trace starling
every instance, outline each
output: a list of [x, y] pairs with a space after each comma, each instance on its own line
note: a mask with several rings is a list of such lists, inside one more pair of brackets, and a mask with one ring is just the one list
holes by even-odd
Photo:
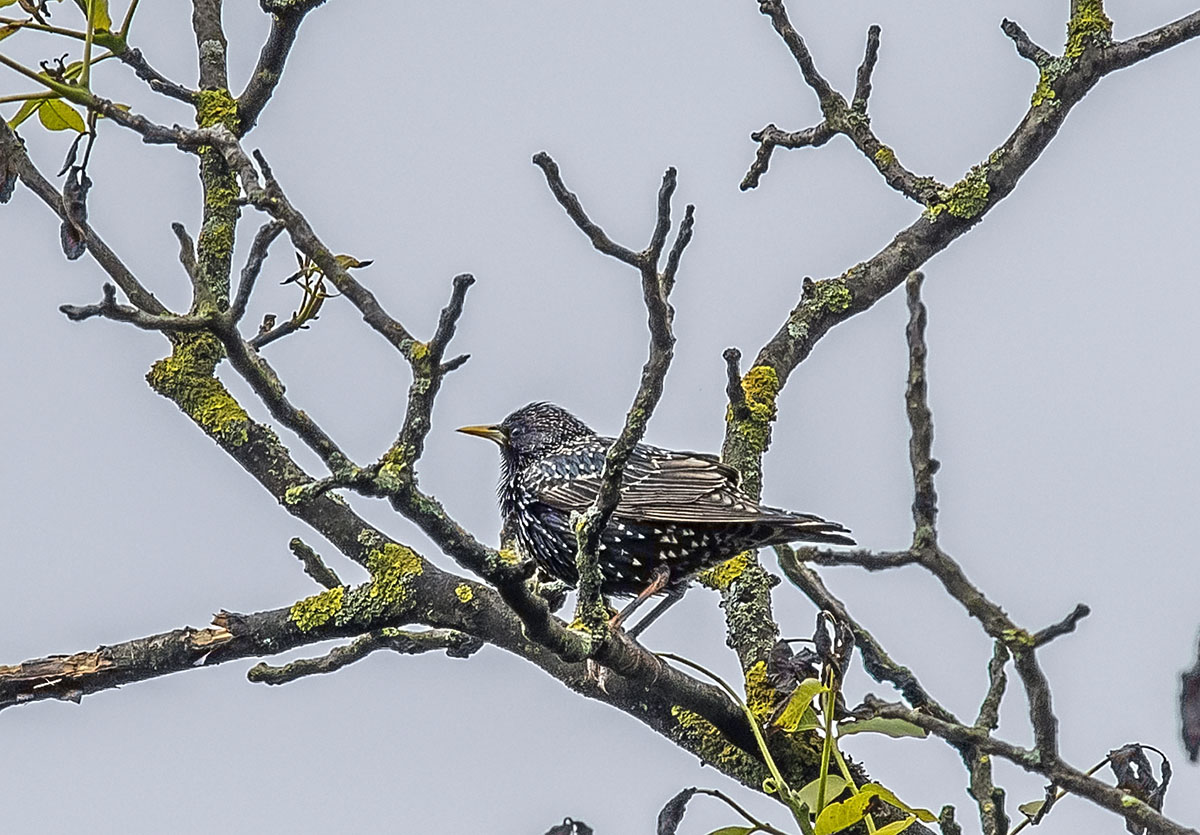
[[[639, 624], [638, 631], [680, 597], [694, 575], [748, 549], [797, 541], [855, 545], [842, 525], [818, 517], [760, 505], [739, 489], [739, 473], [710, 455], [668, 450], [638, 443], [624, 470], [619, 502], [600, 539], [598, 554], [605, 595], [636, 596], [635, 605], [653, 593], [666, 593], [668, 600]], [[519, 547], [551, 575], [574, 587], [577, 583], [576, 540], [570, 518], [573, 511], [585, 512], [597, 496], [607, 451], [615, 439], [599, 436], [566, 410], [550, 403], [532, 403], [512, 413], [501, 424], [463, 427], [457, 431], [494, 440], [501, 448], [502, 473], [498, 491], [505, 529], [514, 531]]]

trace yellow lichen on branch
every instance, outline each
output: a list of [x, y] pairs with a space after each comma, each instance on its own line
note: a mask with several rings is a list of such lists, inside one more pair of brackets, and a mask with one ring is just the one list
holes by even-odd
[[289, 611], [289, 618], [301, 631], [306, 632], [323, 625], [342, 612], [345, 591], [345, 587], [335, 587], [295, 603]]
[[224, 446], [235, 448], [248, 441], [249, 416], [214, 374], [217, 363], [224, 357], [224, 348], [214, 336], [205, 332], [178, 337], [171, 356], [154, 363], [147, 375], [147, 381], [155, 391], [171, 400], [208, 434]]

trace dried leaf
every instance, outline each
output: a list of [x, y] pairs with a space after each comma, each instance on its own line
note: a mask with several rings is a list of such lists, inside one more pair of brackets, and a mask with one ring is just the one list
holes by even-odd
[[1045, 805], [1045, 800], [1038, 800], [1020, 804], [1017, 809], [1029, 819], [1033, 820], [1037, 818]]
[[1180, 701], [1181, 725], [1182, 739], [1190, 761], [1194, 763], [1200, 758], [1200, 649], [1198, 649], [1198, 655], [1195, 665], [1188, 671], [1181, 675], [1182, 685]]
[[656, 835], [675, 835], [686, 809], [687, 804], [697, 791], [695, 787], [683, 789], [669, 800], [658, 814]]

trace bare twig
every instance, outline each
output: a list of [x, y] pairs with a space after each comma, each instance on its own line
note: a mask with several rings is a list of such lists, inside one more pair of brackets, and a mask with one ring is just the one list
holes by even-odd
[[59, 310], [73, 321], [82, 321], [96, 316], [132, 324], [144, 330], [166, 332], [192, 332], [210, 327], [213, 322], [213, 317], [205, 315], [151, 315], [131, 306], [118, 304], [116, 300], [116, 286], [106, 283], [102, 286], [103, 298], [99, 303], [81, 306], [65, 304], [60, 306]]
[[117, 54], [117, 58], [124, 63], [132, 68], [139, 79], [146, 81], [152, 90], [172, 98], [194, 105], [197, 93], [168, 79], [149, 65], [139, 49], [135, 48], [130, 48]]
[[974, 747], [981, 753], [1003, 758], [1030, 772], [1039, 774], [1070, 793], [1084, 797], [1129, 821], [1144, 827], [1148, 832], [1169, 835], [1198, 835], [1196, 830], [1180, 825], [1126, 792], [1094, 778], [1064, 763], [1056, 758], [1046, 762], [1035, 750], [1024, 749], [993, 737], [982, 729], [949, 723], [898, 703], [886, 703], [868, 696], [866, 702], [875, 715], [906, 720], [957, 746], [964, 744]]
[[449, 657], [466, 658], [483, 647], [483, 641], [454, 630], [437, 629], [420, 631], [410, 631], [391, 628], [383, 628], [358, 637], [348, 645], [336, 647], [325, 655], [315, 658], [298, 660], [284, 665], [276, 666], [261, 662], [247, 672], [247, 677], [253, 682], [279, 686], [307, 676], [335, 672], [380, 650], [387, 650], [407, 655], [444, 650]]
[[195, 285], [197, 278], [197, 267], [195, 247], [194, 242], [184, 226], [178, 222], [173, 222], [170, 227], [180, 243], [179, 260], [192, 284]]
[[1009, 38], [1013, 40], [1017, 51], [1020, 56], [1032, 62], [1039, 67], [1043, 67], [1051, 61], [1053, 57], [1050, 53], [1032, 41], [1028, 35], [1019, 24], [1006, 18], [1001, 25], [1002, 30]]
[[853, 110], [862, 113], [866, 112], [869, 98], [872, 91], [871, 79], [873, 71], [877, 61], [880, 44], [881, 29], [877, 24], [869, 27], [863, 61], [857, 71], [855, 91], [851, 106]]
[[289, 546], [293, 554], [300, 560], [303, 565], [305, 573], [318, 583], [329, 589], [336, 588], [344, 585], [334, 570], [327, 566], [318, 553], [305, 543], [298, 537], [294, 537], [289, 541]]
[[230, 310], [231, 322], [236, 325], [244, 315], [257, 278], [268, 253], [270, 245], [283, 230], [285, 225], [278, 221], [270, 221], [261, 227], [255, 237], [245, 265], [242, 270], [237, 293]]
[[325, 0], [305, 0], [286, 2], [278, 0], [264, 0], [261, 4], [264, 12], [271, 16], [271, 29], [263, 46], [256, 66], [245, 89], [237, 100], [239, 135], [245, 135], [253, 128], [279, 82], [287, 59], [299, 28], [308, 12], [322, 4]]
[[1074, 610], [1061, 621], [1034, 633], [1033, 642], [1035, 647], [1040, 647], [1056, 638], [1074, 631], [1079, 621], [1088, 616], [1091, 610], [1086, 604], [1077, 604]]
[[914, 485], [914, 498], [912, 508], [914, 523], [913, 551], [917, 551], [937, 545], [936, 517], [937, 513], [937, 496], [934, 484], [934, 476], [940, 464], [931, 457], [933, 433], [932, 415], [927, 402], [926, 357], [925, 329], [927, 320], [926, 309], [920, 297], [920, 289], [925, 275], [914, 271], [906, 280], [907, 299], [910, 318], [906, 330], [909, 353], [909, 365], [906, 395], [906, 410], [911, 430], [909, 449]]
[[745, 390], [742, 385], [742, 377], [740, 366], [741, 353], [736, 347], [729, 347], [723, 353], [727, 373], [726, 392], [732, 416], [736, 420], [745, 420], [751, 415], [746, 400]]

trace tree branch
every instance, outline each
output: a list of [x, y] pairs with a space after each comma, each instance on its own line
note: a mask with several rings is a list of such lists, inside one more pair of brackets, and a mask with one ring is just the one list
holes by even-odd
[[[138, 309], [152, 315], [169, 315], [170, 311], [150, 292], [140, 282], [95, 232], [85, 219], [74, 218], [74, 224], [81, 233], [84, 244], [95, 260]], [[9, 170], [15, 171], [21, 182], [46, 204], [63, 222], [71, 221], [58, 189], [43, 177], [26, 153], [23, 145], [4, 120], [0, 118], [0, 160], [4, 161]]]
[[132, 324], [144, 330], [166, 332], [193, 332], [210, 327], [213, 321], [212, 317], [205, 315], [150, 315], [134, 307], [118, 304], [116, 300], [116, 287], [106, 282], [102, 287], [103, 297], [99, 303], [81, 306], [65, 304], [58, 309], [73, 321], [82, 321], [96, 316]]
[[263, 46], [256, 66], [247, 85], [237, 100], [239, 135], [244, 135], [252, 130], [279, 82], [287, 59], [300, 26], [306, 14], [322, 4], [325, 0], [259, 0], [264, 12], [271, 15], [271, 29]]
[[293, 537], [289, 543], [289, 547], [293, 553], [302, 563], [306, 574], [318, 583], [328, 589], [332, 589], [344, 585], [339, 576], [325, 564], [320, 555], [298, 537]]
[[260, 662], [247, 672], [249, 681], [271, 685], [285, 684], [310, 675], [332, 673], [358, 661], [377, 651], [388, 650], [407, 655], [444, 650], [449, 657], [466, 658], [483, 647], [483, 641], [453, 630], [407, 631], [385, 627], [358, 637], [348, 645], [336, 647], [324, 656], [308, 659], [301, 659], [278, 667]]
[[194, 106], [196, 101], [196, 91], [189, 89], [170, 80], [151, 67], [138, 48], [130, 48], [115, 54], [118, 59], [133, 69], [137, 77], [147, 83], [153, 91], [184, 102]]
[[597, 495], [576, 529], [578, 547], [579, 587], [578, 617], [598, 635], [608, 618], [601, 594], [602, 575], [599, 566], [600, 538], [619, 500], [621, 480], [625, 466], [644, 433], [649, 420], [662, 395], [663, 383], [673, 355], [675, 339], [672, 330], [673, 310], [668, 301], [681, 255], [692, 238], [694, 207], [689, 205], [664, 271], [659, 273], [659, 265], [671, 226], [671, 199], [676, 187], [676, 170], [670, 167], [665, 173], [658, 193], [656, 222], [648, 247], [638, 254], [612, 241], [587, 215], [577, 197], [565, 187], [556, 163], [546, 152], [539, 152], [532, 161], [543, 170], [550, 190], [571, 218], [599, 252], [617, 258], [639, 270], [651, 339], [648, 359], [643, 368], [638, 389], [621, 432], [607, 452]]

